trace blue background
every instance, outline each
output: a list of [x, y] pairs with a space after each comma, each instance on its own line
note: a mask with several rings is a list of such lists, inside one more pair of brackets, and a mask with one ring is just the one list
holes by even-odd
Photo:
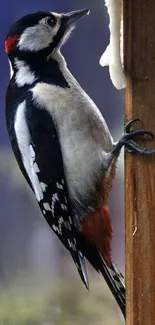
[[[59, 0], [51, 1], [45, 0], [21, 1], [17, 0], [11, 1], [7, 0], [1, 3], [0, 32], [0, 66], [1, 70], [0, 95], [0, 283], [4, 288], [9, 287], [20, 279], [35, 279], [37, 288], [40, 282], [45, 288], [50, 283], [55, 274], [60, 275], [60, 278], [65, 277], [66, 268], [62, 258], [69, 259], [68, 254], [62, 247], [44, 220], [30, 191], [27, 186], [16, 165], [10, 146], [6, 129], [5, 120], [5, 96], [7, 85], [9, 81], [9, 67], [7, 57], [4, 50], [5, 37], [11, 24], [20, 17], [26, 14], [41, 10], [47, 10], [57, 12], [66, 12], [78, 9], [87, 8], [91, 9], [90, 15], [77, 22], [77, 26], [71, 37], [62, 49], [65, 58], [72, 73], [81, 85], [98, 106], [105, 118], [115, 140], [118, 140], [123, 130], [123, 92], [115, 89], [111, 82], [109, 75], [108, 68], [101, 68], [99, 61], [100, 57], [108, 44], [109, 33], [108, 26], [109, 22], [107, 12], [104, 6], [104, 0]], [[113, 249], [113, 255], [115, 260], [123, 271], [124, 267], [124, 228], [123, 213], [124, 207], [123, 174], [123, 161], [121, 157], [110, 201], [110, 205], [114, 228]], [[70, 276], [73, 281], [77, 275], [74, 268]]]

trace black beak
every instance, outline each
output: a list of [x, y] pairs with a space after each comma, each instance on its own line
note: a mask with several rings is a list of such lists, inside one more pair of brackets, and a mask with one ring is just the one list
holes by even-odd
[[90, 11], [89, 9], [81, 9], [83, 10], [79, 10], [67, 13], [68, 14], [63, 14], [63, 18], [64, 17], [67, 24], [67, 25], [71, 25], [78, 19], [86, 15], [89, 15]]

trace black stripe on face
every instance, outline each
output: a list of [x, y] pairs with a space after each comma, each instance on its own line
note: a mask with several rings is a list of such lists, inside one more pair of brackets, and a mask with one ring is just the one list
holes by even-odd
[[53, 40], [49, 47], [51, 52], [52, 54], [52, 52], [59, 44], [60, 42], [61, 44], [62, 39], [67, 33], [67, 32], [71, 31], [74, 27], [73, 25], [71, 26], [67, 25], [67, 22], [65, 17], [61, 16], [60, 19], [60, 27], [57, 33], [53, 38]]

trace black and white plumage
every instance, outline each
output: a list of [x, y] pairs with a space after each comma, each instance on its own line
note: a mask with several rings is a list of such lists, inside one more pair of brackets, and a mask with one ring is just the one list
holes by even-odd
[[[13, 150], [19, 166], [28, 183], [35, 194], [42, 212], [48, 223], [65, 247], [69, 250], [78, 270], [82, 280], [88, 289], [88, 281], [84, 258], [86, 257], [96, 270], [102, 273], [122, 311], [125, 316], [125, 291], [124, 280], [120, 272], [112, 261], [110, 245], [112, 234], [110, 215], [107, 205], [109, 194], [114, 176], [116, 161], [121, 148], [125, 144], [129, 151], [141, 151], [141, 148], [132, 140], [136, 135], [150, 133], [143, 130], [137, 131], [132, 134], [130, 130], [131, 124], [127, 126], [126, 132], [118, 143], [114, 144], [109, 130], [104, 119], [95, 104], [83, 90], [67, 68], [66, 62], [60, 52], [60, 48], [71, 31], [76, 19], [88, 14], [88, 9], [65, 14], [59, 14], [48, 12], [40, 12], [23, 17], [12, 26], [6, 38], [5, 47], [10, 61], [11, 77], [6, 96], [6, 118], [8, 131]], [[143, 149], [143, 153], [151, 153], [148, 151]]]
[[78, 251], [77, 247], [74, 221], [70, 210], [69, 201], [69, 196], [63, 169], [63, 164], [61, 150], [59, 143], [56, 127], [50, 114], [46, 110], [39, 108], [33, 104], [31, 91], [26, 88], [26, 99], [24, 100], [25, 89], [20, 88], [19, 97], [16, 95], [18, 106], [15, 105], [15, 110], [11, 110], [14, 106], [14, 100], [15, 90], [18, 92], [17, 88], [13, 80], [9, 84], [6, 100], [7, 105], [6, 116], [8, 130], [13, 149], [20, 168], [30, 186], [35, 193], [38, 202], [44, 216], [50, 226], [65, 246], [70, 252], [77, 266], [82, 279], [88, 288], [88, 282], [82, 254]]

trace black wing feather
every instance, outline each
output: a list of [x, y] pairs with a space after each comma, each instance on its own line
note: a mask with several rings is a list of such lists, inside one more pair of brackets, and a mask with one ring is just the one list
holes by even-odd
[[43, 109], [38, 108], [35, 104], [32, 105], [32, 100], [28, 99], [26, 105], [26, 118], [28, 122], [29, 129], [31, 140], [31, 144], [35, 153], [35, 159], [34, 163], [36, 163], [38, 167], [37, 175], [39, 179], [39, 182], [45, 185], [43, 198], [39, 203], [41, 209], [47, 222], [65, 246], [70, 252], [79, 272], [83, 282], [88, 288], [88, 282], [83, 254], [77, 249], [76, 234], [76, 229], [70, 207], [70, 201], [63, 166], [63, 161], [60, 144], [59, 142], [57, 129], [49, 112]]
[[[70, 211], [70, 204], [67, 186], [63, 168], [63, 161], [56, 127], [50, 114], [46, 111], [37, 107], [33, 102], [32, 95], [28, 85], [26, 85], [20, 88], [16, 86], [15, 80], [13, 78], [9, 84], [6, 96], [6, 120], [8, 132], [13, 151], [19, 166], [24, 176], [32, 190], [34, 191], [33, 185], [27, 172], [24, 166], [22, 156], [17, 142], [16, 133], [14, 127], [16, 114], [19, 104], [26, 100], [26, 110], [25, 114], [28, 123], [31, 140], [30, 144], [35, 153], [35, 159], [34, 163], [36, 163], [38, 167], [38, 171], [37, 176], [41, 184], [45, 184], [43, 195], [43, 199], [39, 202], [38, 202], [46, 220], [56, 234], [64, 245], [70, 252], [83, 282], [88, 288], [88, 282], [85, 265], [82, 253], [77, 248], [75, 229], [74, 221]], [[47, 210], [47, 202], [51, 209], [52, 210]]]

